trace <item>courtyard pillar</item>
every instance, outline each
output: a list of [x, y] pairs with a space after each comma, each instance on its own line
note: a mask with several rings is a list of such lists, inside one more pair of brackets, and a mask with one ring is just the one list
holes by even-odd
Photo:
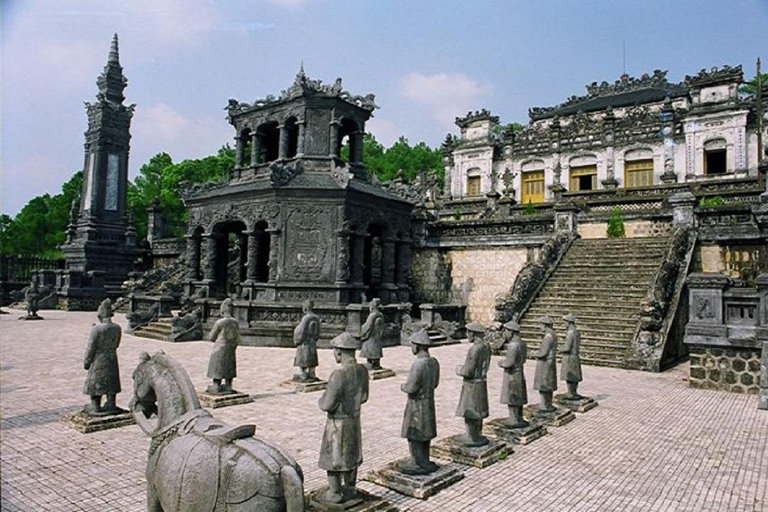
[[199, 236], [195, 235], [188, 235], [186, 241], [187, 253], [188, 279], [199, 280], [200, 276], [200, 258], [201, 240]]
[[350, 232], [344, 229], [337, 231], [337, 247], [336, 276], [335, 278], [336, 284], [345, 284], [349, 282], [350, 276]]
[[280, 229], [276, 228], [274, 229], [268, 229], [267, 232], [270, 236], [269, 270], [269, 282], [273, 282], [277, 281], [279, 274], [280, 237]]
[[352, 234], [351, 277], [351, 282], [355, 284], [363, 284], [363, 276], [365, 241], [365, 236], [358, 234]]
[[241, 168], [243, 163], [244, 155], [244, 142], [240, 136], [235, 138], [236, 142], [235, 168]]
[[382, 285], [394, 284], [395, 260], [395, 241], [390, 238], [382, 238], [382, 274], [381, 281]]
[[258, 164], [259, 155], [261, 150], [261, 143], [259, 135], [254, 131], [251, 136], [251, 166], [254, 166]]
[[206, 260], [204, 271], [204, 279], [216, 282], [216, 277], [217, 242], [218, 236], [212, 233], [202, 235], [205, 240]]
[[239, 254], [238, 263], [238, 280], [243, 282], [245, 275], [245, 270], [247, 262], [248, 250], [248, 236], [246, 232], [242, 232], [237, 235], [239, 240], [237, 242]]
[[259, 246], [259, 237], [257, 231], [252, 231], [248, 233], [247, 252], [247, 273], [246, 277], [248, 282], [257, 282], [257, 277]]
[[306, 121], [302, 120], [297, 122], [298, 129], [297, 142], [297, 156], [300, 156], [304, 154], [305, 137]]
[[289, 138], [289, 130], [287, 125], [284, 123], [279, 126], [279, 159], [286, 159], [288, 154]]
[[339, 145], [339, 131], [340, 123], [335, 120], [330, 122], [329, 129], [330, 129], [329, 156], [331, 157], [338, 157]]
[[396, 274], [395, 281], [398, 286], [406, 286], [408, 281], [412, 254], [411, 249], [412, 241], [409, 239], [403, 239], [397, 244], [398, 257], [397, 259], [398, 263], [395, 270]]
[[357, 131], [350, 136], [354, 138], [354, 143], [351, 145], [354, 151], [354, 154], [350, 155], [351, 162], [355, 164], [362, 165], [363, 159], [363, 131]]

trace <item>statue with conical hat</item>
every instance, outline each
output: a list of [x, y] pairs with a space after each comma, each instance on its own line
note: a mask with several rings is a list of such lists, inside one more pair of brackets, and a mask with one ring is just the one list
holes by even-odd
[[556, 362], [557, 340], [557, 336], [553, 328], [553, 320], [548, 316], [542, 316], [538, 321], [544, 334], [540, 347], [535, 356], [537, 361], [534, 379], [534, 389], [539, 391], [541, 402], [540, 407], [542, 411], [550, 412], [556, 410], [552, 403], [553, 393], [557, 388]]
[[232, 300], [228, 298], [222, 302], [220, 309], [221, 317], [215, 323], [210, 333], [210, 339], [214, 344], [208, 366], [207, 376], [214, 382], [207, 388], [207, 392], [213, 394], [227, 394], [234, 393], [232, 386], [233, 380], [236, 376], [236, 349], [240, 341], [239, 322], [233, 317], [234, 311]]
[[414, 475], [425, 475], [438, 470], [439, 466], [430, 460], [430, 448], [431, 440], [437, 436], [434, 390], [439, 386], [440, 370], [438, 361], [428, 353], [431, 342], [426, 330], [420, 330], [413, 334], [410, 340], [412, 347], [412, 351], [416, 358], [412, 365], [405, 383], [401, 385], [401, 390], [408, 395], [401, 433], [401, 437], [407, 438], [409, 444], [410, 458], [407, 462], [398, 463], [398, 469], [403, 473]]
[[566, 381], [568, 390], [563, 398], [570, 400], [578, 400], [582, 398], [578, 393], [578, 385], [582, 380], [582, 374], [580, 358], [580, 331], [576, 326], [576, 317], [570, 313], [563, 317], [567, 325], [567, 330], [563, 349], [559, 352], [562, 356], [561, 376], [561, 380]]
[[[82, 392], [90, 397], [90, 403], [84, 408], [83, 412], [89, 415], [98, 416], [122, 412], [116, 405], [116, 396], [121, 390], [117, 352], [121, 339], [122, 330], [120, 326], [112, 322], [112, 312], [110, 299], [105, 299], [100, 305], [97, 311], [99, 323], [92, 326], [84, 356], [84, 369], [88, 371]], [[106, 394], [106, 401], [102, 407], [101, 400]]]
[[320, 321], [318, 315], [313, 312], [314, 304], [312, 300], [306, 300], [303, 305], [303, 311], [304, 315], [295, 329], [293, 337], [294, 342], [297, 347], [293, 365], [300, 368], [300, 374], [294, 375], [294, 380], [305, 381], [315, 381], [319, 380], [315, 374], [315, 370], [318, 365], [317, 344], [320, 331]]
[[363, 365], [356, 362], [355, 351], [359, 346], [358, 340], [348, 332], [344, 332], [331, 341], [335, 359], [340, 367], [333, 371], [328, 380], [328, 385], [319, 401], [319, 408], [328, 414], [319, 457], [319, 468], [326, 470], [329, 484], [328, 489], [320, 492], [314, 499], [323, 503], [340, 504], [357, 498], [356, 484], [357, 471], [363, 460], [361, 425], [361, 405], [368, 401], [369, 383], [368, 369]]
[[361, 328], [360, 338], [362, 345], [360, 352], [360, 356], [367, 359], [367, 365], [369, 369], [377, 370], [381, 368], [380, 361], [383, 356], [382, 342], [382, 338], [384, 330], [384, 322], [383, 315], [380, 310], [381, 300], [375, 297], [370, 303], [370, 312], [365, 322]]
[[503, 337], [505, 338], [506, 352], [504, 359], [500, 360], [498, 364], [504, 370], [502, 381], [500, 402], [508, 406], [509, 412], [509, 417], [506, 421], [506, 425], [511, 428], [524, 428], [530, 425], [523, 417], [523, 406], [528, 402], [526, 381], [524, 373], [524, 367], [527, 355], [527, 347], [520, 335], [520, 326], [515, 320], [503, 324]]
[[483, 419], [489, 417], [489, 409], [487, 387], [487, 375], [491, 358], [491, 349], [484, 337], [484, 328], [479, 323], [473, 322], [465, 326], [471, 345], [463, 365], [457, 367], [456, 372], [463, 380], [459, 404], [457, 408], [456, 415], [464, 418], [466, 433], [461, 438], [461, 443], [466, 446], [481, 446], [489, 443], [488, 439], [482, 435], [482, 427]]

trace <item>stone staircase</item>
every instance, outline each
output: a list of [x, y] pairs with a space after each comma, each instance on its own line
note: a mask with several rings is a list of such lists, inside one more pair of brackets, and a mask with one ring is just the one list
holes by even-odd
[[138, 337], [153, 339], [163, 341], [170, 341], [171, 325], [172, 318], [159, 318], [158, 320], [137, 328], [131, 334]]
[[631, 345], [638, 324], [641, 302], [649, 288], [651, 280], [661, 264], [668, 239], [663, 237], [621, 239], [580, 239], [575, 241], [564, 256], [552, 275], [543, 286], [520, 322], [522, 338], [528, 343], [529, 358], [538, 349], [542, 335], [537, 319], [548, 314], [553, 320], [561, 347], [565, 335], [565, 326], [562, 317], [568, 313], [575, 314], [581, 333], [581, 354], [583, 363], [602, 366], [624, 367], [623, 359]]

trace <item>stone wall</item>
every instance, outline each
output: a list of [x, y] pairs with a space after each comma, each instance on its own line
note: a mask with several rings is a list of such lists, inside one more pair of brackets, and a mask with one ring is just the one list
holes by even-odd
[[756, 349], [740, 348], [715, 348], [690, 346], [690, 386], [695, 388], [712, 389], [718, 389], [738, 393], [759, 394], [760, 365], [760, 351]]
[[744, 245], [720, 245], [712, 243], [706, 244], [702, 243], [699, 248], [697, 260], [697, 271], [705, 272], [720, 273], [727, 275], [732, 278], [742, 279], [751, 284], [757, 275], [768, 271], [768, 250], [764, 244]]
[[447, 251], [431, 248], [418, 248], [413, 250], [411, 270], [413, 281], [412, 280], [411, 300], [416, 303], [449, 303], [453, 301], [453, 283], [451, 279], [451, 261]]
[[[627, 238], [652, 237], [663, 237], [668, 236], [671, 229], [671, 223], [667, 221], [649, 220], [630, 220], [625, 222], [625, 234]], [[578, 223], [578, 231], [582, 238], [587, 239], [607, 238], [607, 222], [592, 222], [588, 223]]]

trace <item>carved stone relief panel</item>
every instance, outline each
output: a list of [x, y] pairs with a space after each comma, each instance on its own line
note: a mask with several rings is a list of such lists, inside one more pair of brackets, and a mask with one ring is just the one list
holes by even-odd
[[309, 155], [327, 156], [329, 153], [329, 125], [331, 112], [328, 110], [307, 110], [307, 124], [305, 134], [305, 152]]
[[335, 278], [332, 274], [334, 257], [333, 250], [336, 240], [336, 210], [334, 206], [301, 205], [292, 208], [287, 212], [286, 233], [286, 253], [284, 278], [289, 280], [313, 282], [333, 282]]

